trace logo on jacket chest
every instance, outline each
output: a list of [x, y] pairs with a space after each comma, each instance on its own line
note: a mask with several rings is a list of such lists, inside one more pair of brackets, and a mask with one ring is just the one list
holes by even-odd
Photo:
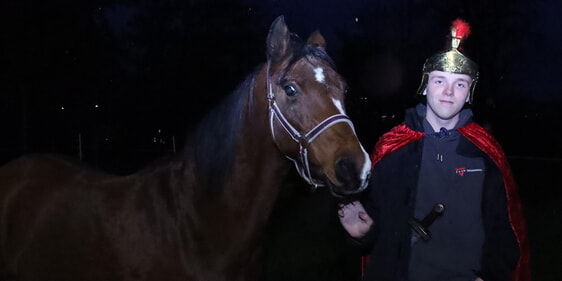
[[467, 173], [482, 172], [483, 172], [483, 169], [477, 168], [472, 169], [463, 167], [459, 168], [456, 168], [455, 171], [456, 174], [462, 177], [463, 176]]

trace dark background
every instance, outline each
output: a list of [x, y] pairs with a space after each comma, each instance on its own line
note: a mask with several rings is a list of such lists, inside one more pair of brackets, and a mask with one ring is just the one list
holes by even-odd
[[[283, 14], [290, 29], [304, 38], [317, 28], [327, 38], [328, 51], [352, 88], [346, 104], [362, 141], [369, 151], [380, 134], [401, 121], [404, 109], [415, 104], [414, 94], [421, 79], [421, 66], [427, 57], [443, 48], [450, 23], [459, 16], [471, 23], [472, 34], [464, 45], [465, 53], [479, 64], [481, 78], [478, 82], [473, 109], [479, 122], [490, 128], [504, 147], [514, 170], [528, 218], [534, 280], [558, 280], [561, 273], [561, 192], [562, 182], [558, 174], [562, 169], [561, 141], [562, 69], [562, 19], [562, 2], [555, 0], [444, 1], [430, 0], [375, 0], [371, 1], [299, 0], [199, 0], [137, 1], [3, 0], [0, 5], [0, 165], [25, 153], [52, 152], [70, 155], [115, 174], [130, 174], [161, 155], [179, 150], [188, 131], [265, 58], [265, 37], [273, 18]], [[273, 213], [266, 237], [264, 280], [355, 280], [359, 267], [356, 255], [343, 241], [335, 213], [335, 202], [324, 189], [313, 193], [292, 173], [285, 184]]]

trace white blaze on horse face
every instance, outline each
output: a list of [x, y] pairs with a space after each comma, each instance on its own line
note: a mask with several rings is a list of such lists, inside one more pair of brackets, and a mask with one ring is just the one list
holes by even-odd
[[316, 81], [323, 84], [325, 81], [325, 77], [323, 68], [319, 67], [315, 67], [317, 68], [314, 68], [315, 76]]
[[361, 174], [361, 178], [363, 182], [362, 187], [361, 185], [360, 190], [362, 190], [366, 188], [368, 184], [368, 178], [370, 174], [371, 170], [372, 163], [370, 159], [369, 155], [365, 150], [362, 144], [361, 147], [365, 157], [365, 161], [363, 166]]
[[[364, 160], [363, 166], [361, 170], [361, 180], [363, 181], [362, 185], [359, 190], [361, 190], [365, 189], [368, 183], [368, 177], [370, 173], [372, 163], [368, 154], [362, 145], [361, 144], [361, 149], [364, 155], [365, 162]], [[340, 112], [341, 114], [345, 114], [345, 110], [344, 109], [341, 101], [336, 99], [332, 98], [333, 103]]]
[[341, 101], [336, 99], [332, 98], [332, 100], [334, 104], [338, 109], [340, 113], [341, 114], [345, 114], [345, 110], [344, 109]]

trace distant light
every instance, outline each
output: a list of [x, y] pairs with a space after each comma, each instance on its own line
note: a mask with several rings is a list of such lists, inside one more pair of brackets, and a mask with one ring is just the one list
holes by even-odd
[[359, 22], [359, 18], [357, 17], [355, 17], [355, 22]]
[[97, 104], [94, 105], [95, 108], [99, 108], [99, 105]]
[[61, 110], [65, 110], [65, 107], [63, 106], [60, 107]]
[[250, 11], [251, 13], [252, 9], [251, 6], [250, 8], [249, 6], [248, 11]]

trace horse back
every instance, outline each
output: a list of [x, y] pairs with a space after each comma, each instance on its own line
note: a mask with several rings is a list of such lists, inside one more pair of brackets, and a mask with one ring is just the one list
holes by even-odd
[[154, 184], [145, 182], [138, 176], [115, 176], [91, 169], [76, 161], [51, 155], [21, 157], [0, 168], [0, 248], [2, 256], [0, 268], [0, 280], [13, 276], [19, 280], [42, 280], [46, 275], [61, 281], [81, 276], [83, 280], [138, 280], [149, 279], [151, 268], [162, 268], [172, 273], [180, 269], [173, 262], [168, 265], [156, 264], [174, 257], [179, 260], [172, 248], [176, 234], [170, 231], [171, 220], [161, 196], [154, 196], [153, 191], [145, 187]]

